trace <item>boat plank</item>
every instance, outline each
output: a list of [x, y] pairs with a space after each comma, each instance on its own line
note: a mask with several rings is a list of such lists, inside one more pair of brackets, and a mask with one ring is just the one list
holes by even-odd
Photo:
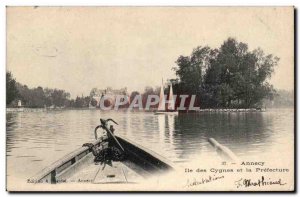
[[[126, 159], [120, 162], [115, 162], [113, 161], [111, 166], [107, 164], [106, 165], [94, 162], [94, 156], [87, 147], [82, 147], [72, 152], [43, 170], [36, 176], [37, 180], [47, 180], [52, 182], [50, 183], [58, 183], [65, 180], [68, 182], [97, 183], [135, 183], [144, 180], [146, 177], [154, 175], [156, 173], [170, 170], [174, 170], [175, 166], [172, 162], [156, 153], [126, 138], [117, 136], [117, 138], [126, 151]], [[104, 143], [104, 139], [102, 138], [92, 143], [95, 144]]]
[[122, 169], [125, 177], [128, 183], [134, 183], [139, 182], [145, 179], [143, 178], [145, 177], [143, 177], [136, 172], [125, 165], [121, 167], [123, 168]]
[[94, 183], [127, 183], [127, 180], [123, 171], [122, 167], [123, 167], [121, 162], [112, 162], [112, 165], [110, 165], [106, 164], [103, 168], [99, 170], [93, 182]]
[[78, 181], [84, 182], [88, 182], [90, 183], [94, 181], [95, 176], [97, 173], [102, 167], [101, 165], [97, 165], [93, 162], [88, 165], [83, 169], [77, 172], [71, 177], [68, 179], [72, 182], [80, 182]]
[[[56, 170], [58, 169], [68, 162], [70, 162], [73, 166], [73, 160], [72, 163], [71, 160], [74, 159], [76, 163], [76, 159], [75, 157], [86, 152], [87, 155], [89, 151], [88, 147], [81, 147], [66, 155], [62, 158], [53, 163], [49, 166], [45, 168], [37, 174], [31, 179], [36, 180], [40, 180], [52, 173], [56, 174], [57, 173]], [[91, 142], [95, 145], [100, 143], [108, 137], [102, 137], [97, 140], [93, 142]], [[61, 172], [64, 169], [60, 169]]]

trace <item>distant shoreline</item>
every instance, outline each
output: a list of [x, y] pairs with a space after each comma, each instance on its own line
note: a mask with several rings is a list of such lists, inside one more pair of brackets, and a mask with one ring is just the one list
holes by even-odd
[[[239, 109], [235, 108], [225, 109], [218, 108], [220, 109], [202, 109], [195, 111], [179, 111], [179, 113], [203, 113], [207, 112], [211, 113], [228, 112], [226, 113], [233, 112], [231, 113], [238, 112], [264, 112], [269, 110], [267, 109], [294, 109], [293, 105], [289, 107], [282, 107], [262, 109], [256, 109], [252, 108], [246, 109]], [[104, 111], [97, 108], [90, 108], [86, 107], [80, 108], [55, 108], [51, 109], [47, 108], [31, 108], [27, 107], [21, 108], [15, 108], [7, 107], [6, 110], [6, 112], [38, 112], [57, 111], [75, 110], [79, 110]], [[129, 110], [126, 108], [122, 108], [124, 109], [112, 110], [107, 110], [110, 111], [118, 111], [125, 112], [129, 111], [134, 112], [152, 112], [156, 111], [156, 109], [144, 110], [137, 110], [139, 109], [133, 110]]]

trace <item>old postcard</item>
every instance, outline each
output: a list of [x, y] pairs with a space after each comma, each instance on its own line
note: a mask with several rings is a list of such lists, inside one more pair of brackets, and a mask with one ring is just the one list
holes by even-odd
[[56, 7], [7, 7], [6, 9], [7, 20], [6, 109], [6, 171], [8, 191], [221, 191], [294, 191], [295, 178], [294, 153], [295, 149], [294, 66], [294, 7]]

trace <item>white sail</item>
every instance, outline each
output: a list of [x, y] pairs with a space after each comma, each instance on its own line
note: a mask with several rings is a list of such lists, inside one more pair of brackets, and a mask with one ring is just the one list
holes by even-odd
[[158, 111], [165, 111], [165, 103], [164, 90], [163, 83], [161, 86], [160, 94], [160, 98], [159, 102]]
[[174, 110], [175, 108], [175, 104], [173, 96], [173, 94], [172, 83], [170, 86], [169, 98], [168, 107], [169, 110]]

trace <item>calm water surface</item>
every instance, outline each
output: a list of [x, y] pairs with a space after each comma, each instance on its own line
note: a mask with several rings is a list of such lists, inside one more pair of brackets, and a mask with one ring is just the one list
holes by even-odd
[[116, 134], [120, 134], [166, 157], [175, 162], [182, 163], [191, 161], [195, 155], [199, 156], [204, 155], [213, 155], [213, 150], [207, 140], [211, 136], [221, 143], [227, 146], [241, 158], [262, 158], [266, 155], [275, 152], [286, 151], [287, 141], [289, 146], [293, 146], [294, 122], [294, 113], [293, 109], [273, 109], [266, 112], [238, 113], [215, 113], [185, 114], [176, 116], [170, 115], [154, 115], [153, 113], [137, 112], [101, 112], [97, 110], [70, 110], [39, 112], [7, 112], [7, 167], [7, 176], [22, 178], [27, 179], [45, 167], [71, 151], [94, 139], [93, 129], [99, 124], [99, 118], [112, 118], [120, 124], [116, 128]]

